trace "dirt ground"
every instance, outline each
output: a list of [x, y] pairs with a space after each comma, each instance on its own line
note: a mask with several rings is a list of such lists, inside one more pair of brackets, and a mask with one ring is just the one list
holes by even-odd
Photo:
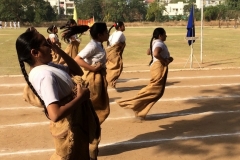
[[[115, 102], [115, 100], [135, 96], [140, 89], [148, 84], [149, 78], [149, 73], [148, 69], [143, 68], [139, 69], [125, 69], [118, 81], [116, 90], [111, 88], [108, 89], [110, 100], [111, 112], [109, 117], [102, 125], [102, 134], [99, 152], [99, 160], [194, 160], [240, 160], [240, 98], [240, 69], [218, 69], [170, 70], [164, 95], [153, 107], [150, 111], [145, 121], [141, 123], [136, 123], [133, 119], [134, 115], [132, 111], [120, 108]], [[43, 160], [48, 159], [55, 149], [53, 143], [48, 126], [49, 122], [40, 108], [33, 107], [22, 100], [22, 90], [25, 83], [22, 76], [0, 76], [0, 160]]]

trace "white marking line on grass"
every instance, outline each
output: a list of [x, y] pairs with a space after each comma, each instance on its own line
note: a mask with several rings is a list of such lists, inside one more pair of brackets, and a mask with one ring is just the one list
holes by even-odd
[[5, 43], [6, 42], [10, 41], [11, 39], [7, 40], [5, 42], [1, 43], [0, 44], [1, 45]]
[[[235, 136], [239, 136], [240, 134], [240, 132], [235, 132], [233, 133], [212, 134], [206, 135], [186, 136], [181, 136], [172, 138], [168, 138], [156, 139], [144, 141], [139, 141], [123, 140], [115, 142], [102, 144], [99, 145], [100, 149], [101, 147], [110, 146], [117, 146], [128, 145], [141, 144], [154, 143], [161, 142], [174, 141], [178, 141], [196, 139], [201, 139], [218, 137]], [[0, 153], [0, 155], [1, 157], [5, 156], [22, 155], [28, 154], [26, 155], [32, 154], [36, 154], [48, 152], [53, 152], [56, 150], [52, 148], [50, 149], [39, 149], [33, 150], [35, 149], [30, 150], [18, 151], [14, 152], [10, 152]]]

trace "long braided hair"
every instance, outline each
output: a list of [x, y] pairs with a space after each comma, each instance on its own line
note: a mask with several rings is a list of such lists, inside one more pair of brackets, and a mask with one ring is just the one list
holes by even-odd
[[38, 49], [40, 46], [41, 42], [39, 39], [39, 33], [38, 33], [34, 31], [29, 31], [22, 34], [17, 38], [16, 43], [16, 49], [20, 66], [22, 74], [24, 75], [25, 80], [30, 88], [33, 92], [39, 99], [41, 103], [44, 107], [45, 115], [49, 118], [47, 110], [43, 100], [41, 98], [36, 91], [29, 80], [28, 74], [25, 68], [25, 63], [26, 63], [30, 66], [34, 65], [35, 62], [34, 61], [31, 56], [31, 49]]
[[153, 32], [153, 33], [150, 43], [150, 48], [151, 60], [149, 64], [150, 66], [153, 61], [152, 45], [152, 43], [154, 39], [158, 39], [161, 34], [162, 36], [165, 32], [165, 30], [164, 29], [159, 27], [160, 28], [156, 28]]

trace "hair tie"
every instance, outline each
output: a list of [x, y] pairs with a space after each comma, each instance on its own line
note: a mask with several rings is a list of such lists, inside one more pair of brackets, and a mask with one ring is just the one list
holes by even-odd
[[115, 22], [113, 26], [116, 27], [116, 23]]

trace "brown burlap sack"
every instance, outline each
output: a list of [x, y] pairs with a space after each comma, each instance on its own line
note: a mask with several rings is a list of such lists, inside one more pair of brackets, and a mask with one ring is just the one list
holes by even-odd
[[[67, 47], [65, 50], [65, 54], [66, 53], [71, 57], [74, 59], [77, 55], [78, 54], [80, 42], [76, 41], [72, 41]], [[66, 65], [66, 64], [63, 58], [61, 58], [59, 62], [59, 64], [62, 64]]]
[[145, 118], [145, 117], [154, 104], [161, 98], [164, 92], [167, 78], [168, 70], [167, 66], [163, 66], [160, 61], [155, 61], [157, 62], [154, 62], [150, 69], [151, 79], [150, 78], [150, 83], [145, 87], [141, 89], [135, 97], [130, 98], [116, 101], [118, 105], [124, 108], [132, 109], [135, 113], [135, 116]]
[[124, 50], [125, 46], [125, 43], [118, 43], [111, 47], [108, 47], [106, 50], [107, 57], [106, 55], [107, 62], [106, 60], [106, 73], [107, 71], [106, 79], [108, 83], [108, 85], [114, 88], [115, 88], [116, 82], [116, 81], [119, 77], [122, 72], [123, 68], [122, 54]]
[[[50, 131], [53, 137], [55, 146], [55, 153], [51, 156], [50, 160], [89, 160], [90, 158], [93, 160], [97, 159], [98, 151], [98, 145], [100, 141], [100, 126], [98, 118], [93, 108], [92, 104], [90, 100], [82, 103], [82, 105], [75, 109], [73, 113], [64, 118], [57, 122], [50, 121]], [[24, 99], [31, 104], [40, 107], [44, 107], [40, 102], [39, 100], [34, 94], [30, 88], [26, 86], [24, 89]], [[60, 105], [64, 105], [73, 99], [76, 94], [77, 88], [76, 86], [73, 90], [73, 95], [70, 95], [60, 101]], [[84, 82], [79, 75], [72, 78], [75, 84], [80, 84], [81, 87], [84, 86]]]
[[90, 98], [92, 102], [93, 106], [94, 109], [99, 119], [100, 124], [102, 124], [108, 116], [110, 114], [110, 110], [109, 99], [107, 89], [106, 73], [105, 67], [104, 69], [103, 67], [100, 71], [96, 72], [92, 72], [85, 69], [83, 69], [84, 74], [82, 78], [86, 81], [85, 82], [89, 84], [88, 87], [90, 91]]

